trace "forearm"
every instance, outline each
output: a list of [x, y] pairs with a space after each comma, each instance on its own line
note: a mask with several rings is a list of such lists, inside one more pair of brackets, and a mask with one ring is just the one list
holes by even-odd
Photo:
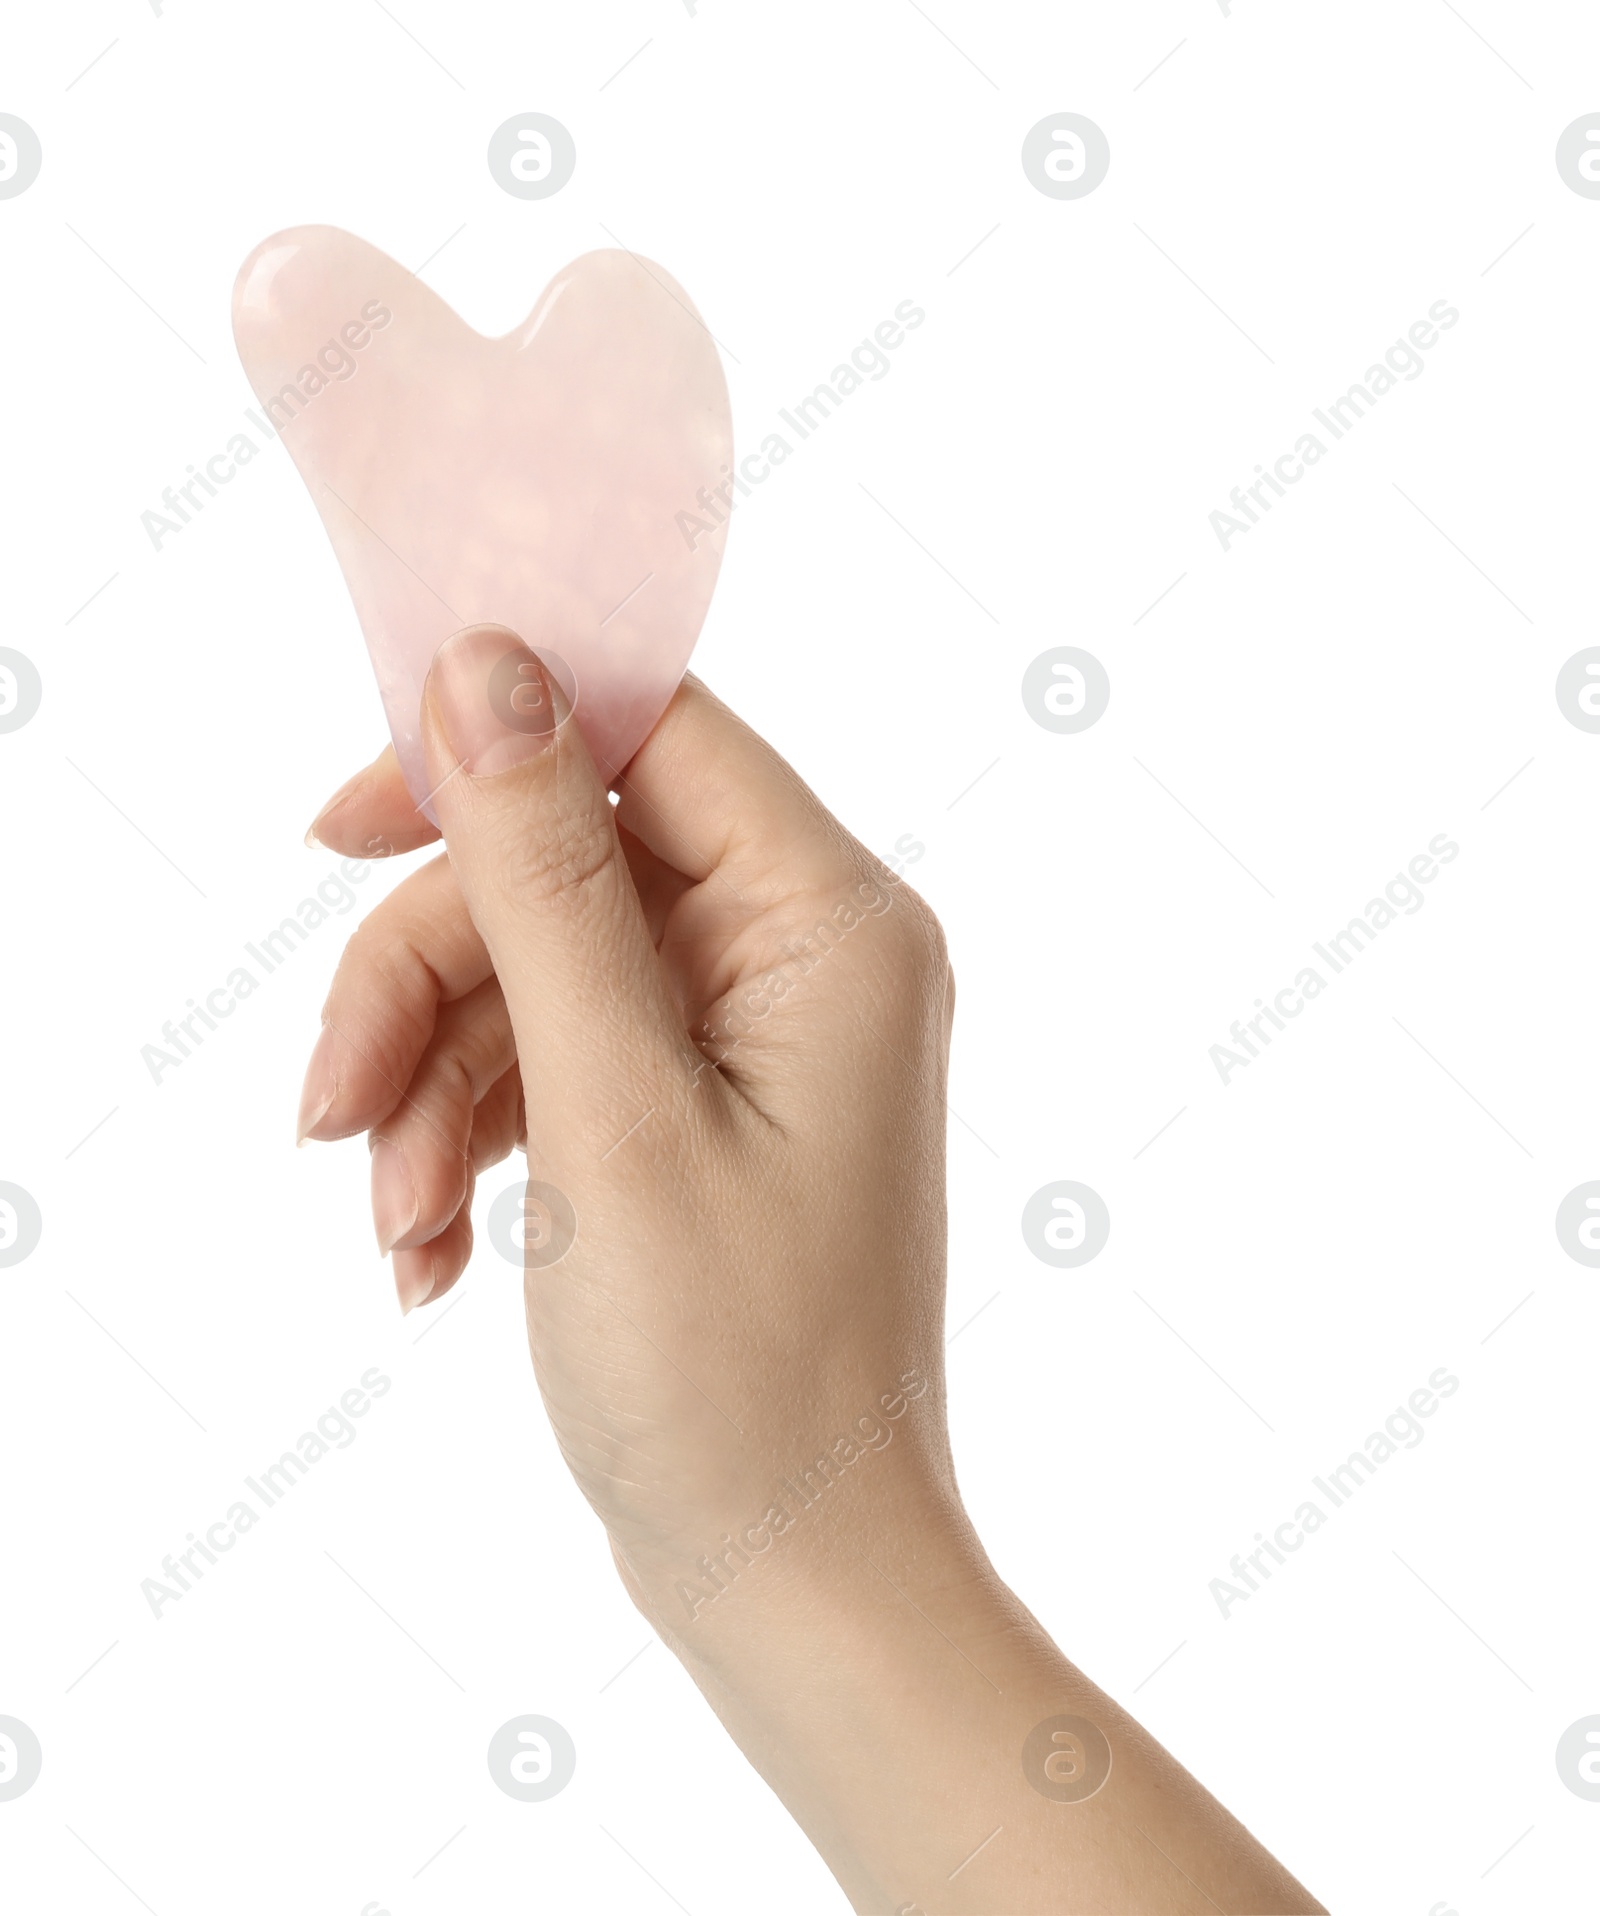
[[[450, 854], [411, 876], [362, 925], [334, 984], [306, 1088], [306, 1136], [372, 1135], [374, 1222], [404, 1304], [441, 1297], [467, 1268], [472, 1177], [522, 1133], [533, 1173], [522, 1207], [529, 1349], [563, 1456], [608, 1532], [627, 1585], [866, 1916], [1312, 1912], [1317, 1907], [1207, 1794], [1066, 1660], [990, 1566], [955, 1495], [943, 1396], [946, 1073], [955, 985], [937, 918], [835, 821], [772, 751], [691, 680], [627, 768], [615, 809], [559, 687], [532, 652], [503, 628], [472, 627], [439, 648], [421, 707], [427, 774]], [[418, 844], [416, 814], [393, 761], [337, 804], [354, 853], [375, 829], [392, 843]]]
[[802, 1560], [756, 1565], [691, 1622], [665, 1614], [663, 1630], [730, 1732], [806, 1831], [862, 1916], [1059, 1916], [1059, 1912], [1191, 1913], [1222, 1907], [1233, 1916], [1282, 1916], [1321, 1908], [1194, 1779], [1064, 1658], [1033, 1617], [996, 1575], [959, 1510], [853, 1535], [844, 1511], [820, 1550], [814, 1537]]

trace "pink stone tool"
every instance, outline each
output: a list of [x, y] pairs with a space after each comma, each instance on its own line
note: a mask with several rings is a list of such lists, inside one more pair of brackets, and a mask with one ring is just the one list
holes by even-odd
[[450, 633], [477, 622], [507, 625], [553, 664], [603, 778], [612, 779], [643, 741], [680, 681], [705, 618], [721, 562], [733, 452], [729, 400], [717, 349], [688, 297], [660, 267], [622, 250], [595, 251], [570, 263], [547, 286], [525, 323], [499, 339], [482, 337], [412, 273], [351, 233], [303, 226], [265, 240], [240, 268], [232, 317], [239, 356], [264, 412], [290, 452], [316, 503], [356, 607], [408, 789], [431, 818], [420, 740], [420, 693], [435, 650]]

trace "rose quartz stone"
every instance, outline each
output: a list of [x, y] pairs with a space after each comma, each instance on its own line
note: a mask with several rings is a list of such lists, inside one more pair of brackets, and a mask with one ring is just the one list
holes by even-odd
[[717, 349], [688, 297], [660, 267], [622, 250], [595, 251], [572, 262], [548, 284], [525, 323], [499, 339], [481, 336], [411, 272], [356, 236], [328, 227], [299, 227], [264, 241], [240, 268], [232, 317], [239, 355], [262, 409], [300, 469], [327, 530], [363, 629], [397, 753], [413, 798], [432, 817], [420, 740], [420, 693], [436, 648], [454, 631], [479, 622], [507, 625], [555, 666], [601, 775], [609, 782], [641, 744], [679, 684], [704, 620], [721, 563], [733, 453], [729, 400]]

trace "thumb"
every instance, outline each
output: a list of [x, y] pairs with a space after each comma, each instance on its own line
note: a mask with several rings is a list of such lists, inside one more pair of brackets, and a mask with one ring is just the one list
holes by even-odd
[[506, 627], [477, 625], [452, 635], [435, 656], [423, 694], [422, 729], [433, 798], [458, 883], [502, 985], [516, 1038], [534, 1155], [548, 1161], [603, 1157], [679, 1084], [689, 1086], [695, 1056], [669, 995], [617, 834], [610, 803], [554, 673]]

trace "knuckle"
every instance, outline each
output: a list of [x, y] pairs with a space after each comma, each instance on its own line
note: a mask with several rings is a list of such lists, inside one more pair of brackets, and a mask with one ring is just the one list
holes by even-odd
[[352, 1014], [372, 1032], [375, 1043], [383, 1043], [413, 1062], [432, 1036], [441, 992], [440, 980], [427, 963], [412, 947], [402, 945], [388, 948], [376, 947], [365, 953], [362, 967], [345, 999]]
[[491, 1168], [507, 1158], [517, 1145], [521, 1119], [517, 1104], [509, 1100], [502, 1100], [481, 1108], [475, 1117], [470, 1140], [471, 1157], [474, 1170], [480, 1172]]
[[410, 1076], [411, 1067], [431, 1036], [440, 989], [438, 979], [418, 952], [406, 945], [385, 946], [362, 928], [354, 934], [340, 961], [324, 1005], [323, 1020], [334, 1028], [371, 1071], [398, 1091]]
[[439, 1070], [456, 1102], [468, 1110], [496, 1090], [517, 1060], [507, 1011], [497, 985], [491, 985], [447, 1007], [436, 1032], [426, 1065]]
[[427, 1118], [431, 1120], [458, 1151], [462, 1148], [469, 1132], [475, 1104], [474, 1072], [469, 1059], [453, 1047], [437, 1053], [429, 1062], [425, 1095], [416, 1100]]
[[902, 881], [891, 892], [892, 905], [885, 917], [896, 925], [903, 962], [909, 967], [926, 972], [942, 982], [949, 969], [947, 940], [938, 916], [918, 892]]
[[436, 1139], [425, 1149], [417, 1149], [417, 1141], [413, 1138], [407, 1151], [407, 1162], [417, 1195], [418, 1225], [437, 1235], [452, 1224], [471, 1197], [471, 1164], [463, 1147], [446, 1147]]
[[619, 875], [618, 846], [609, 806], [604, 817], [589, 811], [557, 819], [544, 833], [517, 833], [502, 867], [514, 896], [537, 906], [554, 905], [581, 911], [612, 899]]
[[410, 941], [396, 939], [371, 917], [355, 927], [338, 962], [329, 997], [330, 1004], [341, 998], [348, 1001], [370, 995], [380, 995], [387, 999], [410, 999], [422, 995], [418, 986], [426, 986], [432, 974]]
[[952, 985], [952, 972], [945, 933], [936, 912], [910, 887], [902, 883], [894, 887], [892, 908], [883, 915], [887, 934], [884, 985], [896, 1009], [918, 1027], [930, 1020], [945, 1021]]

